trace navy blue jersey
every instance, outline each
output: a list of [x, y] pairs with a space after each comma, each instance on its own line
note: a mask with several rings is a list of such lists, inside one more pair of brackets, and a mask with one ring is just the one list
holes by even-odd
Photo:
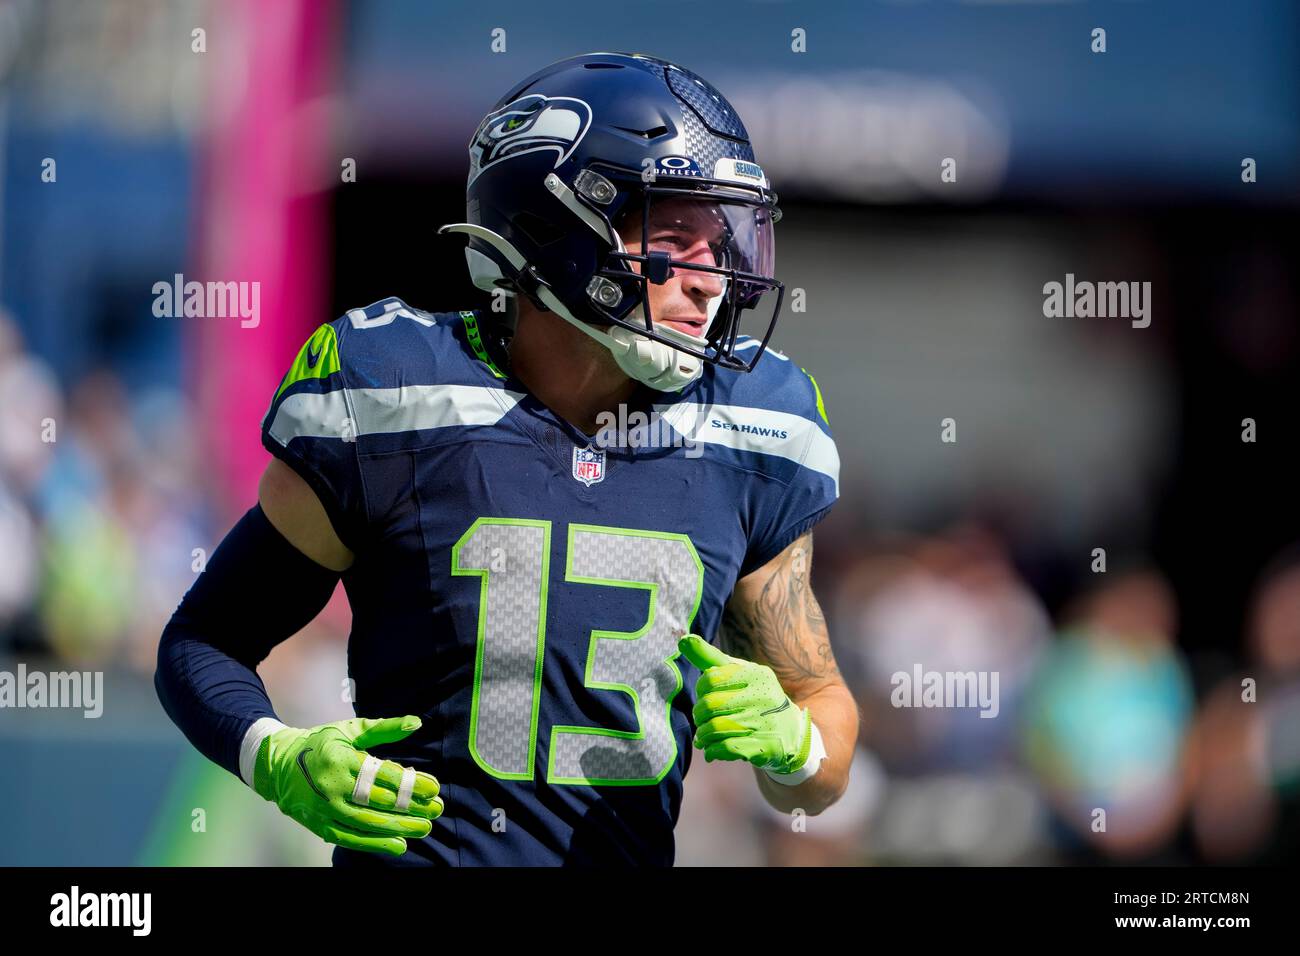
[[[399, 862], [454, 865], [594, 863], [669, 864], [693, 733], [695, 669], [677, 652], [677, 639], [690, 631], [715, 641], [723, 609], [739, 577], [765, 564], [821, 518], [837, 497], [838, 458], [815, 382], [793, 362], [770, 349], [749, 375], [706, 367], [701, 378], [677, 394], [639, 390], [628, 416], [590, 437], [543, 407], [483, 346], [477, 312], [425, 313], [390, 298], [323, 326], [308, 341], [278, 389], [263, 424], [263, 444], [310, 482], [356, 562], [342, 577], [354, 616], [347, 657], [358, 716], [421, 715], [422, 730], [378, 754], [432, 773], [442, 783], [446, 812]], [[335, 863], [355, 862], [358, 854], [336, 849]]]

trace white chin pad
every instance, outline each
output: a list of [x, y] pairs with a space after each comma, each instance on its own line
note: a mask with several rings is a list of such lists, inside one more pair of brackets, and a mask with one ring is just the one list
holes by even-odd
[[[664, 343], [656, 341], [619, 326], [611, 326], [607, 332], [611, 352], [621, 369], [630, 377], [658, 390], [674, 390], [682, 387], [699, 377], [703, 364], [698, 358], [683, 353]], [[681, 336], [686, 339], [697, 340], [692, 336]], [[699, 345], [703, 348], [704, 340], [698, 339]], [[671, 331], [660, 329], [661, 333]]]
[[[609, 350], [624, 373], [635, 380], [659, 391], [678, 391], [699, 378], [703, 370], [703, 361], [662, 342], [656, 342], [633, 330], [614, 325], [599, 327], [577, 319], [549, 289], [543, 287], [539, 293], [547, 306], [590, 337], [598, 341]], [[655, 331], [666, 339], [702, 350], [707, 346], [707, 339], [683, 333], [671, 328], [661, 326]], [[645, 322], [639, 305], [631, 317]]]
[[[701, 376], [703, 363], [699, 358], [682, 352], [662, 342], [655, 341], [621, 326], [611, 326], [607, 333], [611, 353], [622, 370], [630, 377], [658, 390], [667, 391], [680, 389]], [[703, 349], [707, 343], [702, 337], [688, 335], [669, 328], [658, 328], [657, 332], [669, 339], [679, 339], [684, 343]]]

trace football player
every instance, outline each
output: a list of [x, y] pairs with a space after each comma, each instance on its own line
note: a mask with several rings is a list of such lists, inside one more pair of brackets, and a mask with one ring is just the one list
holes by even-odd
[[[392, 298], [352, 311], [315, 331], [273, 394], [261, 436], [271, 455], [255, 505], [222, 542], [162, 635], [156, 683], [164, 707], [197, 748], [336, 847], [335, 865], [668, 864], [692, 747], [709, 760], [746, 760], [771, 805], [816, 815], [844, 792], [858, 724], [857, 709], [837, 670], [822, 613], [810, 588], [812, 529], [838, 497], [838, 458], [817, 383], [787, 357], [767, 347], [784, 288], [772, 275], [777, 200], [734, 108], [698, 75], [652, 56], [600, 53], [565, 59], [531, 75], [497, 103], [471, 138], [466, 219], [441, 231], [465, 235], [471, 276], [505, 308], [429, 314]], [[255, 669], [272, 649], [319, 613], [341, 577], [354, 615], [347, 657], [357, 717], [308, 729], [279, 722]]]

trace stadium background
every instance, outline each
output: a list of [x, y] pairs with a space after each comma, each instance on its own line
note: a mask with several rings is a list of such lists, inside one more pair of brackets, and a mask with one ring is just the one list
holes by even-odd
[[[294, 351], [319, 322], [390, 294], [435, 312], [484, 304], [465, 278], [460, 242], [435, 236], [436, 225], [462, 219], [467, 139], [479, 117], [516, 80], [559, 57], [600, 49], [654, 52], [700, 72], [735, 102], [782, 199], [777, 276], [806, 293], [806, 312], [785, 311], [773, 342], [818, 376], [843, 460], [842, 501], [816, 535], [815, 585], [865, 721], [850, 793], [800, 833], [761, 804], [746, 766], [693, 764], [678, 835], [678, 864], [1264, 862], [1294, 855], [1300, 735], [1300, 519], [1295, 478], [1300, 142], [1300, 8], [1289, 2], [962, 2], [750, 3], [503, 3], [0, 0], [0, 668], [103, 670], [106, 706], [98, 720], [61, 710], [0, 710], [0, 864], [328, 863], [328, 849], [193, 751], [160, 710], [151, 682], [157, 635], [193, 576], [193, 549], [211, 549], [252, 500], [265, 459], [256, 426]], [[325, 615], [275, 652], [261, 670], [282, 718], [301, 725], [350, 715], [342, 694], [348, 613], [341, 589]], [[929, 670], [998, 671], [1001, 714], [891, 708], [889, 675], [919, 663]], [[1094, 281], [1151, 281], [1154, 320], [1143, 330], [1120, 318], [1044, 318], [1042, 286], [1069, 273]], [[185, 278], [261, 282], [261, 322], [153, 316], [153, 284]], [[1090, 807], [1109, 809], [1107, 833], [1090, 833]], [[939, 182], [943, 158], [957, 159], [957, 183]], [[1108, 52], [1090, 52], [1092, 28], [1106, 28]], [[957, 443], [939, 441], [943, 418], [957, 419]], [[1258, 681], [1258, 703], [1240, 701], [1245, 677]], [[1257, 160], [1258, 182], [1242, 182], [1242, 158]], [[807, 53], [791, 53], [792, 29], [806, 30]], [[1093, 548], [1106, 548], [1107, 572], [1092, 572]], [[344, 158], [356, 160], [356, 182], [339, 181]], [[57, 442], [41, 441], [43, 420], [57, 422]], [[44, 159], [57, 160], [57, 181], [42, 182]], [[1258, 440], [1242, 442], [1244, 418], [1256, 420]]]

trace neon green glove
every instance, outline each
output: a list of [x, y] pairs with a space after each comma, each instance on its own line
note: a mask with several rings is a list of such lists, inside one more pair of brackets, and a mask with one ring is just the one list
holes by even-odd
[[365, 754], [366, 748], [403, 740], [422, 725], [417, 716], [380, 719], [357, 718], [325, 724], [310, 729], [284, 728], [264, 736], [257, 752], [253, 787], [258, 794], [278, 805], [281, 811], [326, 841], [349, 849], [400, 855], [407, 851], [406, 837], [423, 838], [431, 832], [431, 821], [443, 813], [438, 783], [434, 776]]
[[687, 635], [679, 641], [679, 651], [702, 672], [696, 686], [697, 700], [692, 714], [697, 727], [693, 746], [704, 751], [706, 762], [714, 760], [746, 760], [772, 774], [790, 774], [803, 768], [812, 750], [813, 728], [809, 709], [797, 707], [785, 692], [773, 670], [765, 665], [730, 656], [697, 635]]

